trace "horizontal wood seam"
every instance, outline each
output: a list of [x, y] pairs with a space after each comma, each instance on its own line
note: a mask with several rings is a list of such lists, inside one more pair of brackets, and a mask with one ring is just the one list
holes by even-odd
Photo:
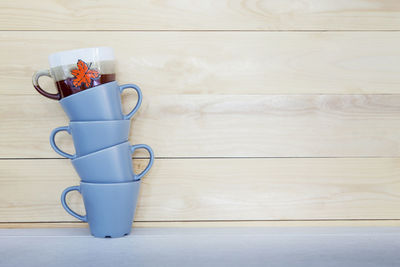
[[[154, 157], [154, 159], [161, 160], [190, 160], [213, 159], [230, 159], [234, 160], [245, 159], [400, 159], [400, 157], [392, 156], [394, 157], [386, 156], [361, 156], [347, 157], [349, 156], [343, 157], [330, 156], [312, 157], [301, 157], [303, 156], [295, 157], [290, 156], [286, 157], [232, 157], [226, 156], [228, 157]], [[69, 160], [66, 158], [24, 158], [0, 158], [0, 160], [56, 160]], [[150, 159], [147, 157], [134, 157], [131, 159]]]
[[[244, 222], [242, 223], [249, 222], [355, 222], [360, 221], [358, 222], [379, 221], [400, 221], [399, 219], [384, 218], [386, 219], [304, 219], [282, 220], [173, 220], [151, 221], [141, 221], [143, 220], [137, 221], [135, 219], [134, 223], [220, 223], [239, 222], [237, 223]], [[20, 221], [0, 222], [0, 224], [32, 224], [53, 223], [51, 224], [74, 223], [79, 224], [83, 222], [77, 221], [70, 221], [36, 221], [32, 222], [24, 221]]]
[[317, 32], [400, 32], [400, 29], [384, 30], [312, 30], [308, 29], [302, 30], [231, 30], [210, 30], [212, 29], [206, 30], [198, 30], [194, 29], [180, 30], [164, 30], [160, 29], [154, 30], [60, 30], [27, 30], [29, 29], [23, 30], [10, 30], [2, 29], [0, 32], [306, 32], [304, 33], [312, 32], [310, 33]]

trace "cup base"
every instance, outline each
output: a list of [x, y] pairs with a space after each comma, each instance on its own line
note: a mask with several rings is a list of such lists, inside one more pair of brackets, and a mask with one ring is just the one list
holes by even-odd
[[130, 235], [131, 229], [130, 229], [126, 231], [117, 231], [119, 232], [113, 231], [92, 231], [91, 229], [91, 235], [97, 238], [119, 238]]

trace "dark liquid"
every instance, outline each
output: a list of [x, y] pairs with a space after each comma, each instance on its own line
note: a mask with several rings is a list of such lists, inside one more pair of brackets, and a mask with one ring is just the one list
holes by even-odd
[[75, 87], [73, 83], [74, 77], [68, 78], [67, 79], [56, 82], [56, 85], [61, 95], [61, 99], [68, 96], [82, 91], [96, 86], [110, 82], [115, 81], [115, 74], [101, 74], [99, 78], [92, 80], [92, 82], [91, 86], [87, 87], [83, 83], [80, 87]]

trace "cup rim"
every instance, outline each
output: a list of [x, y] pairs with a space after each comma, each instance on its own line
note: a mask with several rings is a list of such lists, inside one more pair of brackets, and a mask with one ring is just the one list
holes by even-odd
[[81, 184], [92, 185], [100, 186], [117, 185], [122, 186], [126, 184], [129, 184], [141, 182], [142, 179], [137, 179], [139, 180], [134, 180], [126, 182], [119, 182], [115, 183], [114, 181], [114, 183], [110, 182], [106, 183], [87, 182], [81, 181], [80, 184], [83, 185]]
[[125, 141], [123, 142], [109, 147], [90, 153], [70, 160], [73, 162], [74, 162], [80, 159], [84, 159], [93, 155], [105, 152], [105, 151], [113, 149], [118, 149], [116, 148], [121, 147], [127, 143], [130, 148], [130, 144], [129, 141]]
[[109, 84], [115, 84], [118, 88], [118, 84], [117, 81], [112, 81], [107, 83], [106, 83], [93, 87], [89, 88], [71, 95], [68, 96], [60, 99], [59, 101], [60, 103], [70, 100], [68, 99], [72, 99], [75, 97], [79, 96], [83, 94], [89, 94], [91, 91], [96, 90], [100, 90], [106, 88], [104, 87], [113, 86]]
[[77, 124], [75, 125], [84, 124], [111, 124], [115, 123], [115, 124], [119, 123], [123, 124], [127, 124], [131, 122], [129, 119], [124, 119], [120, 120], [107, 120], [89, 121], [71, 121], [70, 120], [69, 125], [72, 125]]
[[72, 64], [76, 64], [77, 58], [79, 58], [85, 61], [95, 59], [101, 61], [115, 60], [114, 51], [112, 47], [102, 46], [98, 47], [93, 47], [81, 48], [69, 50], [65, 50], [52, 53], [47, 57], [49, 62], [50, 68], [52, 68], [64, 65]]

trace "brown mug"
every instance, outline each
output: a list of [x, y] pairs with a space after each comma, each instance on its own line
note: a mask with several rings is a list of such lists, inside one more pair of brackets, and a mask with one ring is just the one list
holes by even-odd
[[[97, 47], [95, 48], [87, 48], [74, 50], [64, 51], [52, 54], [49, 57], [49, 61], [50, 69], [43, 70], [35, 72], [32, 78], [32, 82], [35, 89], [42, 95], [51, 99], [58, 100], [80, 92], [87, 89], [109, 82], [115, 81], [115, 59], [113, 49], [109, 47]], [[39, 84], [39, 77], [46, 76], [52, 78], [55, 82], [58, 93], [50, 93], [41, 88]]]

